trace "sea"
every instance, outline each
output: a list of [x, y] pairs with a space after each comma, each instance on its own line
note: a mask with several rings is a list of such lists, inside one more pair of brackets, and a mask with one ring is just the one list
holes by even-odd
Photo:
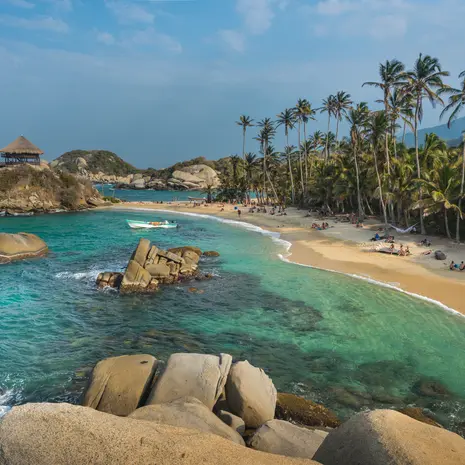
[[[50, 249], [49, 256], [0, 266], [0, 416], [12, 406], [28, 402], [79, 402], [94, 364], [104, 358], [126, 354], [152, 354], [164, 363], [172, 353], [183, 352], [216, 354], [229, 352], [235, 360], [245, 360], [265, 370], [280, 391], [295, 393], [333, 409], [343, 419], [366, 409], [421, 407], [448, 428], [463, 434], [465, 422], [465, 318], [442, 306], [354, 277], [296, 265], [287, 260], [289, 245], [276, 234], [250, 225], [203, 216], [144, 211], [113, 211], [109, 210], [0, 219], [0, 232], [24, 232], [35, 233], [46, 241]], [[98, 290], [94, 281], [101, 271], [123, 271], [132, 252], [143, 236], [162, 248], [189, 245], [220, 252], [220, 258], [201, 258], [201, 270], [213, 274], [212, 280], [166, 286], [154, 295], [120, 295], [114, 290]], [[127, 226], [126, 220], [176, 220], [180, 227], [175, 230], [136, 231]], [[129, 191], [132, 200], [170, 201], [174, 193], [146, 191]]]

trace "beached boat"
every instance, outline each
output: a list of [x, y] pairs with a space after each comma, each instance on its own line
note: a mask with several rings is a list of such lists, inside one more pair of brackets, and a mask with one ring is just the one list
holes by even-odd
[[146, 222], [138, 221], [126, 220], [130, 228], [135, 229], [173, 229], [178, 227], [177, 223], [171, 223], [167, 221], [161, 222]]

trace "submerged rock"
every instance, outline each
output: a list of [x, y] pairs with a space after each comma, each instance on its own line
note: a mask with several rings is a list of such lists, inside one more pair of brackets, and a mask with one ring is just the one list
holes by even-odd
[[417, 395], [436, 398], [442, 398], [449, 397], [451, 394], [449, 390], [442, 384], [437, 380], [430, 378], [423, 378], [413, 385], [413, 390]]
[[212, 411], [199, 400], [193, 397], [185, 397], [166, 403], [146, 406], [138, 409], [128, 417], [140, 420], [150, 421], [161, 424], [194, 429], [201, 431], [218, 435], [241, 445], [245, 445], [241, 436], [233, 429], [220, 420]]
[[277, 396], [277, 392], [272, 381], [265, 373], [262, 369], [253, 366], [247, 361], [234, 363], [229, 374], [226, 385], [226, 397], [231, 412], [243, 419], [247, 427], [256, 428], [268, 421], [274, 418]]
[[33, 234], [23, 233], [14, 234], [0, 233], [0, 264], [9, 263], [16, 260], [20, 260], [30, 258], [39, 257], [47, 254], [48, 250], [47, 244], [37, 236]]
[[89, 384], [83, 398], [83, 405], [100, 411], [120, 416], [126, 416], [136, 410], [142, 401], [146, 398], [158, 364], [157, 360], [152, 355], [132, 355], [110, 358], [99, 362], [93, 369]]
[[0, 421], [0, 465], [81, 465], [85, 464], [100, 465], [238, 465], [310, 465], [316, 463], [310, 460], [301, 460], [266, 454], [248, 449], [216, 435], [203, 433], [197, 430], [174, 427], [141, 420], [113, 416], [87, 408], [65, 404], [29, 404], [14, 408]]
[[218, 257], [220, 256], [219, 252], [215, 251], [204, 251], [202, 255], [206, 257]]
[[304, 426], [309, 426], [328, 427], [335, 428], [342, 423], [333, 412], [322, 405], [315, 403], [311, 401], [295, 395], [286, 393], [278, 393], [277, 398], [275, 417], [280, 420], [284, 420]]
[[399, 412], [412, 418], [423, 423], [433, 426], [441, 428], [443, 427], [433, 419], [426, 414], [424, 413], [423, 409], [419, 408], [411, 407], [409, 407], [398, 411]]
[[305, 428], [299, 427], [288, 422], [280, 420], [271, 420], [262, 425], [253, 435], [248, 442], [248, 446], [254, 449], [273, 454], [295, 457], [312, 458], [319, 447], [320, 447], [328, 433], [323, 431], [315, 431]]
[[387, 410], [377, 410], [358, 414], [330, 433], [315, 454], [314, 459], [326, 465], [376, 465], [397, 464], [420, 465], [457, 465], [465, 463], [465, 440], [454, 433], [421, 423], [398, 412]]

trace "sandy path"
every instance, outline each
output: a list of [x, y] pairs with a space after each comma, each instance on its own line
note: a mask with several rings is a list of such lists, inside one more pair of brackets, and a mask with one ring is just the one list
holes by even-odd
[[281, 238], [292, 243], [290, 260], [296, 263], [370, 278], [383, 283], [393, 285], [405, 291], [433, 299], [465, 315], [465, 273], [449, 271], [450, 259], [460, 263], [465, 257], [465, 245], [458, 245], [443, 238], [429, 238], [432, 243], [431, 250], [443, 250], [449, 259], [445, 262], [435, 260], [434, 255], [424, 256], [425, 249], [414, 242], [423, 238], [415, 235], [402, 235], [394, 232], [397, 243], [409, 245], [412, 252], [412, 257], [390, 256], [374, 252], [374, 248], [381, 245], [369, 241], [379, 225], [374, 223], [366, 224], [364, 229], [357, 229], [353, 225], [327, 220], [331, 228], [326, 231], [317, 231], [310, 229], [313, 222], [321, 223], [321, 220], [305, 216], [306, 212], [291, 208], [287, 210], [287, 216], [274, 216], [262, 213], [249, 213], [249, 208], [241, 208], [241, 219], [232, 206], [226, 204], [223, 212], [218, 204], [194, 207], [186, 202], [157, 204], [149, 202], [119, 204], [109, 208], [117, 209], [138, 208], [204, 214], [247, 222], [281, 234]]

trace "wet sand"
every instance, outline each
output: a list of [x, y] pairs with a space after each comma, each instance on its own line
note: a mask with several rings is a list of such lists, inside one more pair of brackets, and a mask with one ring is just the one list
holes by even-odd
[[[349, 223], [338, 222], [332, 219], [325, 220], [331, 227], [325, 231], [318, 231], [311, 229], [312, 222], [321, 223], [320, 219], [305, 216], [307, 212], [291, 208], [287, 210], [287, 216], [273, 216], [267, 213], [250, 213], [248, 208], [241, 208], [241, 218], [231, 205], [225, 205], [223, 212], [218, 204], [194, 207], [187, 202], [182, 202], [158, 204], [150, 202], [129, 203], [129, 202], [109, 207], [115, 209], [142, 209], [165, 210], [210, 215], [249, 223], [281, 234], [281, 238], [291, 243], [290, 254], [287, 259], [296, 263], [367, 278], [399, 288], [404, 291], [433, 299], [458, 312], [465, 315], [465, 272], [450, 271], [449, 266], [451, 259], [458, 263], [465, 259], [465, 246], [443, 238], [427, 237], [432, 243], [431, 249], [420, 247], [416, 242], [423, 238], [418, 235], [403, 235], [393, 231], [396, 238], [396, 248], [401, 243], [409, 246], [412, 253], [410, 257], [391, 256], [375, 252], [377, 247], [384, 247], [390, 245], [369, 242], [380, 225], [373, 221], [360, 230]], [[447, 256], [447, 262], [437, 261], [434, 257], [435, 250], [442, 250]], [[429, 250], [433, 251], [429, 256], [424, 254]]]

